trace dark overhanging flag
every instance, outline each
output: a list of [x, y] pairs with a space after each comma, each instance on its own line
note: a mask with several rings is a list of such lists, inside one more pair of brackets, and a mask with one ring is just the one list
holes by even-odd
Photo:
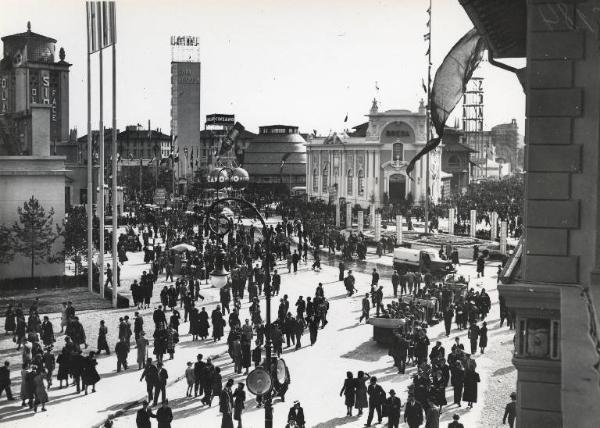
[[485, 45], [484, 40], [474, 27], [462, 37], [451, 49], [436, 72], [428, 105], [430, 112], [431, 120], [438, 137], [430, 139], [425, 146], [409, 163], [406, 169], [407, 175], [412, 179], [411, 174], [414, 169], [416, 162], [439, 145], [443, 136], [445, 124], [449, 116], [461, 98], [468, 82], [481, 60]]

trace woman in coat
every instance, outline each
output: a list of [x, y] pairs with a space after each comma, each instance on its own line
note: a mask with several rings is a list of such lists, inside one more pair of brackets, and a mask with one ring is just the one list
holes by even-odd
[[28, 366], [25, 364], [22, 365], [21, 376], [21, 380], [20, 395], [22, 402], [22, 406], [26, 406], [26, 401], [29, 397], [30, 393], [26, 380], [29, 373]]
[[244, 403], [246, 399], [246, 394], [244, 390], [244, 384], [240, 381], [237, 388], [233, 393], [234, 404], [233, 415], [233, 419], [238, 421], [237, 428], [242, 428], [242, 414], [244, 407], [245, 409]]
[[340, 392], [340, 397], [344, 394], [345, 400], [345, 404], [347, 408], [347, 416], [352, 416], [352, 410], [354, 405], [355, 399], [355, 389], [356, 385], [353, 376], [352, 372], [348, 371], [347, 373], [347, 377], [344, 382], [343, 386]]
[[487, 323], [484, 321], [481, 328], [480, 327], [479, 338], [479, 345], [481, 353], [483, 354], [485, 349], [487, 346], [488, 339], [487, 335], [488, 331], [487, 327]]
[[33, 391], [35, 399], [34, 404], [34, 411], [37, 412], [38, 403], [42, 405], [41, 411], [46, 411], [45, 407], [45, 403], [48, 402], [48, 395], [43, 381], [44, 377], [43, 374], [43, 370], [41, 369], [37, 370], [33, 378], [33, 383], [34, 391]]
[[480, 377], [478, 373], [474, 369], [468, 368], [470, 369], [465, 370], [464, 378], [464, 382], [463, 401], [467, 401], [470, 408], [473, 408], [473, 403], [477, 402], [478, 388], [477, 383], [480, 382]]
[[189, 315], [189, 332], [192, 336], [192, 340], [197, 340], [199, 335], [199, 316], [198, 309], [194, 307], [195, 308], [191, 308]]
[[84, 363], [82, 369], [82, 381], [84, 388], [85, 394], [88, 395], [88, 386], [91, 385], [92, 387], [92, 393], [97, 391], [95, 389], [95, 384], [101, 379], [97, 371], [96, 367], [98, 363], [95, 358], [95, 353], [90, 351], [89, 356], [85, 358]]
[[15, 313], [15, 312], [12, 305], [9, 305], [6, 311], [5, 316], [5, 330], [7, 333], [12, 332], [14, 332], [16, 328]]
[[457, 361], [451, 370], [452, 376], [451, 382], [453, 386], [454, 392], [454, 403], [461, 407], [461, 396], [463, 392], [464, 383], [465, 377], [465, 372], [461, 362]]
[[108, 356], [110, 354], [110, 350], [107, 341], [106, 337], [107, 335], [107, 328], [103, 320], [101, 320], [98, 334], [97, 343], [97, 350], [98, 354], [103, 350], [105, 351]]
[[220, 341], [224, 334], [223, 329], [224, 331], [225, 321], [222, 315], [219, 304], [211, 315], [213, 327], [213, 337], [215, 342]]
[[205, 309], [204, 306], [198, 315], [198, 334], [202, 340], [206, 339], [209, 335], [208, 331], [210, 326], [208, 319], [209, 319], [208, 314]]
[[355, 408], [358, 409], [358, 416], [362, 415], [363, 409], [368, 407], [367, 393], [367, 389], [366, 382], [369, 380], [370, 376], [362, 371], [359, 371], [356, 379], [355, 402]]
[[69, 380], [69, 361], [70, 359], [68, 351], [65, 347], [62, 351], [58, 356], [57, 360], [58, 366], [57, 380], [59, 381], [59, 389], [62, 389], [62, 383], [64, 379], [66, 385], [64, 386], [68, 386]]

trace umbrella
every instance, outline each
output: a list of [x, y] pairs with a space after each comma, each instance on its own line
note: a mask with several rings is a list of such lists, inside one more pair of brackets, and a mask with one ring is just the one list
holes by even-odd
[[189, 251], [196, 251], [196, 247], [193, 246], [189, 244], [181, 243], [183, 244], [179, 244], [171, 248], [171, 250], [178, 251], [178, 252]]

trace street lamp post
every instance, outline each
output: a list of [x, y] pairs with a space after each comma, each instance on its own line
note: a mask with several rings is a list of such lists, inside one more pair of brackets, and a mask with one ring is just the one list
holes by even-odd
[[[225, 202], [236, 202], [251, 209], [260, 222], [263, 228], [263, 236], [266, 241], [266, 250], [265, 267], [266, 272], [264, 288], [266, 299], [265, 355], [266, 372], [271, 375], [272, 358], [271, 323], [271, 268], [270, 264], [271, 252], [271, 233], [264, 218], [254, 204], [242, 198], [231, 197], [219, 198], [219, 192], [217, 192], [217, 199], [211, 204], [206, 213], [205, 223], [220, 241], [233, 229], [233, 220], [217, 213], [218, 207]], [[242, 190], [249, 180], [247, 172], [241, 168], [222, 167], [216, 174], [211, 176], [216, 185], [217, 189], [229, 186]], [[215, 281], [214, 285], [220, 288], [226, 283], [228, 273], [224, 268], [223, 264], [225, 252], [222, 247], [216, 257], [215, 271], [211, 272], [211, 280]], [[265, 428], [273, 428], [272, 396], [270, 390], [262, 395], [265, 411]], [[217, 228], [213, 227], [210, 220], [212, 212], [216, 213]], [[219, 230], [219, 225], [224, 225], [223, 231]], [[222, 218], [225, 222], [221, 223]]]

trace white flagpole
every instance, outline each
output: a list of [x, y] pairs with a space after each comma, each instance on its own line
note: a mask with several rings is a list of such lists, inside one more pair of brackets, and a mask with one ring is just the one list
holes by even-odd
[[91, 62], [90, 58], [91, 54], [90, 49], [92, 27], [90, 28], [91, 24], [90, 13], [91, 4], [87, 1], [86, 6], [87, 38], [88, 42], [87, 61], [87, 208], [87, 255], [88, 277], [88, 288], [91, 293], [93, 290], [93, 202], [93, 156], [91, 112]]
[[113, 228], [112, 243], [113, 274], [112, 281], [113, 285], [112, 302], [113, 308], [117, 307], [118, 264], [118, 254], [117, 250], [118, 234], [118, 206], [117, 201], [118, 197], [117, 190], [117, 144], [116, 101], [116, 29], [114, 4], [109, 3], [110, 7], [110, 21], [111, 27], [107, 30], [111, 33], [112, 49], [112, 224]]
[[[104, 188], [105, 179], [104, 175], [105, 161], [105, 153], [103, 115], [103, 50], [99, 49], [99, 97], [100, 101], [99, 112], [99, 145], [100, 155], [99, 164], [100, 162], [99, 179], [98, 213], [100, 221], [99, 231], [100, 247], [98, 262], [99, 272], [99, 284], [101, 297], [104, 298], [105, 293], [104, 286], [104, 261], [105, 247], [104, 243], [105, 211], [105, 206], [104, 199], [105, 195]], [[100, 27], [102, 24], [100, 21]]]

